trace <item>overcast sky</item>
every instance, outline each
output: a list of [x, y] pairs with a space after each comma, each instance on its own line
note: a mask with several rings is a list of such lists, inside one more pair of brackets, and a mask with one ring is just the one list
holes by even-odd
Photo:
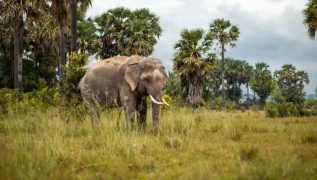
[[311, 40], [307, 37], [305, 28], [302, 22], [303, 21], [302, 10], [305, 6], [307, 2], [306, 0], [93, 0], [92, 6], [88, 11], [88, 16], [93, 17], [101, 14], [111, 8], [122, 6], [133, 9], [147, 7], [160, 18], [160, 24], [163, 30], [162, 36], [160, 37], [156, 46], [153, 55], [163, 61], [163, 63], [168, 70], [172, 70], [172, 62], [173, 46], [179, 38], [180, 32], [186, 28], [202, 28], [207, 31], [210, 23], [217, 18], [224, 18], [230, 20], [232, 24], [237, 25], [241, 33], [236, 47], [228, 50], [225, 56], [245, 60], [253, 65], [257, 62], [265, 62], [269, 64], [272, 71], [280, 69], [283, 64], [291, 63], [295, 65], [298, 70], [305, 70], [309, 75], [311, 82], [306, 88], [307, 94], [314, 93], [314, 89], [317, 85], [317, 40]]

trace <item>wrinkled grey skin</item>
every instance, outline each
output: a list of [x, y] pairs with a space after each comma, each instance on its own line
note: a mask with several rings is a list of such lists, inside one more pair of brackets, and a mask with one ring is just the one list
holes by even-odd
[[[126, 119], [126, 129], [133, 128], [135, 114], [137, 111], [137, 116], [139, 128], [144, 129], [146, 125], [147, 108], [146, 97], [151, 94], [157, 101], [162, 101], [162, 94], [161, 96], [162, 88], [167, 84], [167, 77], [166, 72], [160, 61], [152, 57], [144, 58], [137, 56], [133, 56], [129, 57], [125, 56], [117, 56], [102, 61], [95, 64], [89, 69], [81, 80], [78, 86], [79, 89], [84, 102], [91, 111], [93, 117], [92, 120], [93, 124], [99, 121], [100, 113], [103, 108], [119, 107], [123, 106], [125, 111]], [[159, 105], [152, 102], [152, 109], [153, 124], [156, 131], [159, 124]]]

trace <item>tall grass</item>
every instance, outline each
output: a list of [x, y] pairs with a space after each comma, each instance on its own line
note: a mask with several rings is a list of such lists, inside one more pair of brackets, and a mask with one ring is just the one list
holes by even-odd
[[0, 179], [136, 179], [274, 179], [317, 179], [317, 117], [274, 118], [265, 118], [264, 112], [247, 111], [243, 112], [217, 112], [201, 109], [193, 113], [190, 109], [182, 108], [166, 112], [161, 119], [159, 135], [154, 134], [149, 111], [146, 132], [136, 130], [125, 132], [123, 115], [118, 128], [116, 122], [119, 112], [110, 110], [103, 113], [100, 125], [96, 128], [92, 127], [88, 117], [83, 121], [69, 120], [67, 124], [61, 116], [60, 110], [53, 108], [44, 111], [35, 109], [31, 112], [11, 112], [5, 116], [0, 116]]

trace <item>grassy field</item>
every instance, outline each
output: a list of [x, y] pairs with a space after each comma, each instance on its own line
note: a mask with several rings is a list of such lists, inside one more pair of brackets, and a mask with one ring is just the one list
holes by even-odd
[[58, 110], [53, 108], [45, 112], [38, 110], [26, 113], [10, 114], [0, 119], [0, 179], [138, 179], [317, 179], [317, 117], [312, 117], [273, 119], [266, 118], [263, 112], [244, 111], [246, 112], [217, 112], [201, 109], [194, 113], [189, 109], [180, 109], [167, 112], [161, 119], [160, 129], [160, 135], [155, 135], [152, 131], [151, 119], [148, 120], [148, 127], [146, 132], [133, 131], [127, 133], [124, 129], [124, 123], [122, 118], [119, 129], [116, 125], [117, 111], [108, 111], [103, 114], [99, 129], [92, 128], [90, 121], [79, 122], [73, 121], [65, 123], [60, 116]]

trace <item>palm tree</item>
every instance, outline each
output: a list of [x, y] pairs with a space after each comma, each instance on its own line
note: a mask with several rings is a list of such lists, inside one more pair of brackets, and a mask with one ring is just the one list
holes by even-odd
[[308, 0], [308, 1], [306, 9], [303, 10], [304, 20], [304, 24], [307, 28], [307, 32], [309, 37], [314, 40], [317, 28], [317, 0]]
[[211, 68], [213, 64], [215, 57], [209, 54], [207, 57], [204, 57], [205, 53], [209, 50], [207, 42], [203, 41], [204, 31], [201, 29], [188, 30], [186, 29], [181, 32], [181, 38], [176, 44], [174, 48], [177, 50], [175, 54], [173, 59], [174, 63], [174, 69], [182, 75], [180, 76], [185, 76], [188, 83], [188, 95], [187, 100], [192, 104], [193, 109], [203, 103], [202, 94], [205, 75], [205, 72]]
[[209, 73], [209, 76], [207, 77], [210, 77], [209, 82], [211, 90], [212, 89], [213, 95], [214, 97], [218, 97], [222, 94], [221, 93], [220, 89], [222, 80], [221, 77], [221, 72], [220, 61], [218, 60], [216, 60], [213, 67]]
[[63, 80], [65, 75], [64, 69], [63, 69], [66, 64], [65, 42], [65, 29], [67, 17], [67, 10], [66, 3], [62, 0], [51, 0], [52, 4], [51, 3], [51, 8], [52, 14], [55, 18], [56, 22], [59, 26], [59, 74], [60, 80]]
[[271, 73], [268, 68], [269, 68], [269, 64], [268, 66], [267, 64], [262, 62], [263, 63], [257, 63], [255, 64], [255, 68], [253, 71], [254, 74], [251, 79], [250, 84], [251, 88], [260, 98], [260, 103], [262, 107], [265, 103], [265, 101], [267, 98], [271, 93], [273, 91], [274, 85], [273, 77], [272, 77]]
[[69, 4], [71, 11], [71, 50], [72, 52], [76, 52], [77, 50], [77, 42], [78, 38], [77, 27], [77, 19], [78, 21], [77, 13], [77, 9], [78, 3], [81, 3], [81, 6], [84, 8], [89, 7], [87, 6], [91, 5], [91, 0], [67, 0], [68, 5]]
[[79, 52], [82, 54], [86, 53], [91, 54], [97, 54], [97, 52], [100, 52], [101, 45], [101, 41], [99, 37], [96, 33], [97, 32], [97, 28], [94, 22], [91, 18], [86, 19], [85, 16], [85, 12], [81, 10], [79, 11], [78, 12], [78, 44]]
[[124, 42], [123, 44], [120, 39], [122, 39], [126, 38], [126, 34], [122, 32], [126, 27], [126, 25], [132, 14], [132, 12], [128, 9], [122, 7], [118, 7], [118, 8], [111, 9], [101, 15], [96, 17], [95, 20], [98, 26], [98, 33], [100, 34], [100, 38], [102, 43], [102, 48], [100, 53], [98, 54], [103, 58], [108, 58], [117, 55], [122, 55], [122, 51], [119, 52], [119, 45], [122, 50], [125, 46]]
[[252, 66], [248, 63], [244, 61], [243, 74], [243, 82], [246, 86], [247, 90], [247, 98], [249, 98], [249, 84], [253, 75], [253, 66]]
[[13, 19], [14, 21], [14, 36], [14, 67], [14, 86], [17, 90], [17, 95], [19, 100], [22, 100], [22, 92], [23, 88], [22, 81], [22, 55], [21, 57], [22, 51], [22, 46], [23, 32], [24, 22], [23, 15], [27, 14], [30, 12], [35, 13], [39, 11], [40, 7], [42, 7], [43, 3], [43, 1], [39, 0], [7, 0], [5, 1], [1, 1], [0, 4], [0, 15], [6, 20]]
[[128, 46], [130, 50], [129, 54], [136, 54], [144, 56], [148, 56], [152, 53], [154, 49], [154, 45], [157, 43], [157, 39], [161, 34], [162, 30], [160, 26], [159, 25], [159, 19], [155, 14], [150, 12], [148, 9], [144, 8], [140, 9], [138, 9], [134, 11], [131, 19], [128, 24], [129, 28], [127, 28], [127, 30], [128, 38], [126, 38]]
[[111, 57], [117, 55], [130, 55], [137, 54], [143, 56], [147, 56], [151, 54], [154, 50], [154, 46], [157, 42], [157, 40], [161, 34], [162, 30], [159, 24], [159, 19], [156, 15], [145, 8], [139, 9], [132, 11], [128, 9], [121, 7], [108, 10], [105, 14], [98, 16], [95, 20], [98, 25], [98, 30], [101, 37], [102, 42], [103, 46], [100, 55], [103, 58]]
[[298, 85], [300, 88], [302, 92], [304, 89], [304, 84], [309, 84], [310, 80], [309, 79], [308, 73], [304, 71], [298, 71], [296, 74], [298, 82]]
[[281, 70], [279, 70], [275, 71], [274, 75], [277, 81], [278, 86], [282, 89], [282, 94], [285, 98], [287, 102], [291, 102], [297, 104], [302, 105], [305, 99], [305, 92], [303, 91], [304, 87], [304, 84], [308, 84], [309, 83], [309, 79], [308, 74], [304, 71], [297, 71], [295, 66], [291, 64], [287, 64], [283, 65]]
[[219, 19], [215, 19], [210, 25], [210, 29], [207, 38], [209, 38], [216, 41], [216, 45], [220, 46], [221, 60], [221, 72], [222, 82], [222, 93], [223, 107], [225, 107], [225, 88], [224, 81], [225, 77], [224, 62], [224, 54], [226, 50], [226, 46], [229, 45], [232, 47], [234, 47], [240, 33], [238, 27], [234, 25], [231, 25], [230, 21], [229, 20]]
[[5, 21], [0, 15], [0, 35], [1, 33], [0, 40], [0, 88], [14, 88], [13, 73], [12, 63], [13, 61], [12, 60], [14, 56], [13, 49], [14, 49], [13, 42], [13, 21], [11, 18], [9, 21]]
[[26, 22], [26, 26], [29, 31], [25, 39], [31, 44], [31, 51], [32, 51], [30, 59], [32, 59], [34, 62], [35, 71], [39, 74], [40, 77], [45, 79], [48, 87], [53, 87], [56, 82], [56, 73], [57, 63], [56, 59], [58, 58], [58, 40], [59, 32], [56, 26], [55, 20], [50, 13], [47, 13], [35, 18], [31, 18]]
[[[236, 100], [236, 95], [237, 91], [236, 91], [238, 84], [240, 74], [242, 70], [242, 65], [241, 61], [230, 58], [225, 58], [225, 67], [224, 65], [225, 73], [224, 72], [225, 76], [226, 83], [225, 85], [227, 90], [228, 96], [229, 97], [233, 100]], [[239, 94], [241, 93], [239, 92], [238, 92]]]

